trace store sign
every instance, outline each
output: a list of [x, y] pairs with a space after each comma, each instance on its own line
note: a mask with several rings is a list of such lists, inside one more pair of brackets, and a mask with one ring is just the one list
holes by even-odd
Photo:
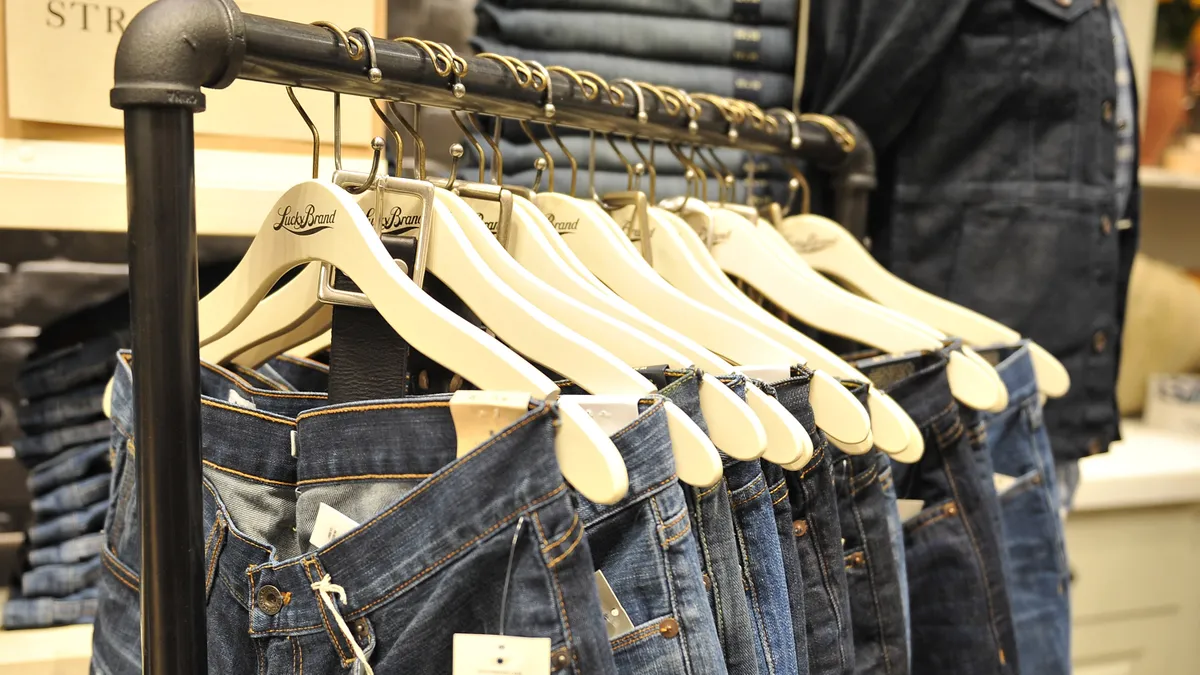
[[[72, 0], [5, 0], [8, 106], [9, 118], [85, 126], [122, 127], [122, 113], [109, 105], [109, 93], [113, 83], [113, 65], [118, 42], [131, 19], [150, 2], [146, 0], [103, 0], [96, 2]], [[196, 132], [203, 133], [288, 139], [310, 139], [309, 131], [294, 109], [283, 87], [239, 80], [224, 90], [207, 90], [207, 111], [196, 116]], [[359, 26], [370, 29], [373, 35], [384, 33], [384, 26], [376, 20], [379, 0], [239, 0], [238, 5], [245, 12], [305, 23], [323, 19], [347, 29]], [[374, 115], [364, 99], [343, 96], [343, 132], [346, 144], [369, 144]], [[307, 91], [297, 94], [327, 140], [332, 138], [332, 94]]]

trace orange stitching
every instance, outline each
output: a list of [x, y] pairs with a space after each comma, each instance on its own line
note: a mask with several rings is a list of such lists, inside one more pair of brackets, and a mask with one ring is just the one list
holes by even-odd
[[[675, 526], [685, 518], [687, 517], [688, 513], [685, 507], [681, 512], [667, 521], [662, 523], [662, 527], [668, 529]], [[655, 506], [657, 512], [657, 503]]]
[[200, 361], [201, 366], [213, 372], [238, 388], [252, 394], [272, 398], [326, 399], [328, 394], [307, 392], [284, 392], [265, 390], [256, 387], [236, 374], [224, 368]]
[[719, 480], [713, 485], [701, 491], [697, 491], [697, 497], [701, 499], [705, 497], [710, 494], [719, 487], [724, 487], [725, 483], [723, 480]]
[[664, 542], [664, 549], [687, 536], [691, 530], [691, 525], [689, 521], [686, 527], [674, 536], [667, 538]]
[[293, 648], [293, 671], [296, 672], [297, 670], [297, 660], [296, 645], [296, 641], [294, 637], [289, 636], [288, 639], [289, 642]]
[[423, 474], [366, 474], [350, 476], [340, 476], [324, 478], [306, 479], [297, 482], [295, 485], [303, 485], [319, 483], [328, 483], [344, 481], [376, 480], [385, 479], [426, 479], [434, 474], [429, 473]]
[[[227, 528], [230, 534], [247, 544], [269, 554], [272, 553], [270, 549], [238, 533], [233, 525], [232, 521], [227, 520]], [[206, 482], [202, 482], [202, 486], [210, 493], [218, 504], [222, 503], [213, 488], [209, 486]]]
[[573, 514], [573, 519], [565, 533], [553, 541], [548, 543], [542, 547], [543, 553], [557, 546], [567, 539], [573, 532], [575, 528], [579, 523], [579, 519], [577, 514]]
[[777, 505], [784, 501], [788, 499], [789, 493], [785, 490], [783, 494], [772, 502], [773, 505]]
[[553, 577], [553, 585], [558, 601], [563, 624], [568, 651], [572, 657], [572, 664], [577, 663], [578, 658], [577, 654], [577, 650], [568, 648], [572, 641], [572, 635], [568, 616], [557, 570], [553, 567], [548, 567], [549, 572]]
[[748, 502], [752, 501], [762, 495], [766, 490], [765, 480], [761, 476], [757, 476], [747, 487], [759, 481], [763, 483], [762, 487], [754, 494], [747, 498], [735, 501], [733, 499], [733, 495], [731, 492], [731, 507], [737, 507]]
[[140, 580], [136, 574], [125, 569], [123, 563], [120, 562], [119, 558], [110, 548], [106, 547], [103, 551], [103, 554], [108, 556], [115, 565], [114, 572], [121, 575], [125, 575], [135, 583], [140, 583]]
[[436, 408], [449, 408], [449, 401], [428, 401], [424, 402], [373, 404], [343, 407], [323, 410], [307, 411], [298, 416], [297, 420], [327, 415], [345, 413], [384, 410], [409, 409]]
[[786, 481], [780, 481], [774, 486], [770, 488], [769, 492], [773, 495], [781, 489], [786, 489]]
[[[319, 596], [318, 592], [314, 590], [313, 593], [315, 601], [321, 613], [323, 623], [337, 650], [344, 664], [347, 660], [347, 657], [341, 646], [338, 636], [330, 625], [324, 604]], [[320, 566], [319, 560], [313, 559], [304, 559], [303, 564], [304, 570], [310, 582], [314, 582], [324, 577], [324, 568]], [[314, 566], [316, 569], [316, 576], [314, 577]]]
[[222, 472], [250, 479], [256, 481], [276, 485], [292, 487], [296, 485], [296, 483], [273, 480], [257, 476], [219, 465], [209, 460], [202, 460], [203, 464], [206, 466]]
[[539, 514], [536, 512], [532, 512], [531, 515], [539, 534], [539, 541], [546, 542], [548, 538], [545, 532], [541, 523]]
[[290, 419], [271, 415], [254, 410], [230, 405], [210, 400], [202, 399], [202, 404], [208, 406], [236, 413], [244, 414], [268, 421], [289, 426], [296, 426], [296, 422]]
[[222, 518], [219, 513], [214, 522], [213, 530], [210, 534], [209, 540], [206, 540], [205, 548], [205, 552], [211, 555], [206, 576], [206, 591], [211, 590], [211, 585], [214, 575], [218, 557], [216, 553], [221, 541], [224, 537], [224, 529], [220, 529], [220, 534], [216, 544], [212, 549], [210, 554], [209, 549], [209, 542], [212, 538], [212, 535], [218, 533], [218, 527], [222, 522]]
[[132, 583], [123, 577], [122, 573], [117, 571], [120, 568], [117, 568], [109, 561], [107, 557], [102, 557], [102, 564], [113, 574], [114, 578], [134, 591], [140, 593], [140, 586]]
[[271, 388], [278, 390], [279, 384], [269, 379], [252, 369], [239, 366], [236, 372], [243, 376], [247, 376]]
[[950, 517], [956, 514], [953, 514], [943, 509], [941, 513], [937, 515], [915, 524], [908, 529], [909, 534], [914, 533], [928, 525]]
[[811, 472], [816, 470], [822, 463], [826, 446], [826, 442], [822, 442], [819, 447], [816, 448], [813, 456], [809, 463], [799, 472], [798, 477], [803, 478], [807, 477]]
[[287, 354], [283, 354], [276, 357], [277, 359], [313, 369], [325, 373], [329, 373], [329, 366], [313, 359], [304, 357], [297, 357]]
[[299, 675], [303, 675], [303, 661], [302, 648], [299, 644], [299, 640], [296, 640], [297, 652], [299, 659]]
[[660, 630], [658, 623], [621, 636], [610, 641], [610, 648], [615, 651], [631, 645], [659, 634]]
[[[412, 500], [438, 483], [444, 480], [508, 436], [514, 433], [532, 422], [550, 414], [550, 408], [546, 407], [541, 413], [526, 418], [500, 434], [495, 436], [459, 460], [457, 464], [452, 465], [442, 474], [433, 478], [421, 486], [409, 493], [400, 501], [381, 514], [347, 534], [341, 539], [331, 544], [326, 550], [326, 553], [360, 535], [372, 527], [382, 519], [407, 505]], [[565, 484], [561, 484], [554, 492], [565, 489]]]
[[362, 615], [375, 606], [382, 603], [399, 594], [405, 589], [423, 578], [434, 569], [505, 525], [523, 511], [555, 497], [566, 488], [565, 482], [549, 493], [516, 510], [474, 538], [422, 570], [386, 594], [359, 609], [350, 616], [355, 617]]
[[581, 530], [580, 535], [568, 549], [557, 557], [551, 560], [547, 565], [552, 568], [554, 567], [572, 553], [584, 539]]

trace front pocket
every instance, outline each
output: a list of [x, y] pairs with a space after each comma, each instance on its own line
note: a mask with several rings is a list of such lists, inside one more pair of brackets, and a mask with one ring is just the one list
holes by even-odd
[[924, 527], [948, 518], [958, 517], [959, 513], [958, 504], [951, 499], [925, 508], [916, 515], [903, 523], [903, 528], [906, 535], [910, 535]]
[[140, 561], [140, 540], [139, 511], [137, 496], [137, 465], [132, 442], [115, 432], [112, 439], [114, 445], [112, 478], [108, 506], [104, 526], [107, 547], [116, 557], [123, 561]]
[[618, 672], [623, 673], [689, 673], [684, 656], [684, 642], [681, 633], [684, 629], [677, 618], [672, 616], [665, 616], [647, 622], [637, 626], [631, 631], [609, 640]]

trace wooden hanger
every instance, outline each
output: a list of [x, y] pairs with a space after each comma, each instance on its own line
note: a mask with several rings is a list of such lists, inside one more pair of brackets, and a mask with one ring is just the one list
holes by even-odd
[[[885, 268], [844, 228], [832, 220], [813, 214], [803, 214], [782, 219], [778, 230], [800, 256], [816, 270], [833, 277], [874, 301], [920, 319], [941, 330], [961, 338], [968, 344], [980, 347], [1017, 343], [1022, 339], [1019, 333], [985, 316], [920, 289], [897, 277]], [[1065, 395], [1070, 386], [1070, 378], [1064, 366], [1042, 346], [1031, 342], [1030, 349], [1040, 391], [1048, 397], [1057, 398]]]

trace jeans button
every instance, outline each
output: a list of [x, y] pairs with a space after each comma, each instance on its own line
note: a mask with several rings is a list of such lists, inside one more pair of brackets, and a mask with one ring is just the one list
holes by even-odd
[[1110, 235], [1113, 229], [1113, 225], [1112, 221], [1110, 217], [1106, 215], [1101, 217], [1101, 231], [1104, 236]]
[[568, 667], [571, 663], [570, 649], [562, 646], [551, 655], [551, 670], [554, 672]]
[[793, 530], [794, 536], [799, 537], [804, 536], [807, 532], [808, 527], [806, 520], [796, 520], [793, 524]]
[[679, 635], [680, 629], [678, 622], [673, 618], [666, 618], [661, 621], [659, 625], [659, 631], [661, 636], [667, 639], [672, 639]]
[[284, 603], [282, 594], [279, 589], [272, 585], [266, 585], [259, 589], [257, 596], [257, 602], [259, 609], [267, 615], [274, 616], [280, 612]]
[[1102, 353], [1105, 351], [1107, 344], [1107, 336], [1104, 330], [1099, 330], [1094, 333], [1092, 343], [1094, 351], [1098, 354]]

